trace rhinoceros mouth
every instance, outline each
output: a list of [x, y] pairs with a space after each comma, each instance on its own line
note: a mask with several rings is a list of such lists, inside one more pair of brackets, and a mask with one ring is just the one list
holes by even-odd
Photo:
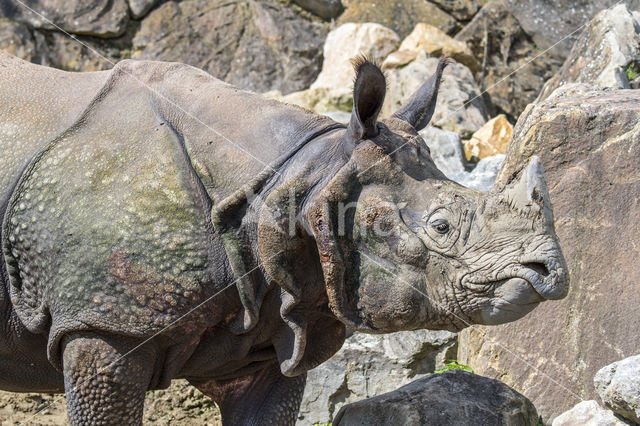
[[546, 300], [534, 287], [528, 280], [518, 277], [511, 277], [482, 284], [475, 284], [471, 287], [484, 287], [486, 291], [490, 289], [487, 302], [473, 315], [475, 322], [488, 325], [497, 324], [513, 321], [521, 318], [533, 310], [542, 302]]

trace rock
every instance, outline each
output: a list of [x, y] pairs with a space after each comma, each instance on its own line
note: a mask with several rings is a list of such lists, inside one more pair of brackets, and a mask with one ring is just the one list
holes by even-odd
[[56, 30], [61, 29], [70, 33], [88, 35], [107, 38], [116, 37], [124, 33], [129, 19], [128, 7], [124, 0], [33, 0], [28, 2], [28, 8], [25, 3], [14, 0], [3, 0], [0, 10], [0, 15], [15, 21], [25, 22], [32, 27], [49, 30]]
[[594, 377], [595, 388], [606, 407], [612, 410], [619, 415], [633, 422], [640, 423], [640, 355], [636, 355], [611, 364], [599, 370]]
[[640, 89], [640, 77], [636, 77], [635, 79], [630, 82], [630, 88], [633, 89]]
[[397, 34], [391, 30], [378, 24], [370, 23], [359, 24], [347, 23], [337, 28], [329, 33], [324, 45], [324, 60], [321, 72], [308, 90], [290, 94], [284, 98], [286, 102], [302, 106], [320, 112], [339, 110], [350, 112], [352, 108], [352, 92], [354, 73], [351, 60], [359, 55], [365, 55], [376, 61], [380, 61], [399, 46], [400, 40]]
[[[489, 113], [493, 116], [504, 112], [513, 123], [529, 103], [534, 102], [545, 82], [552, 77], [562, 64], [562, 60], [548, 54], [540, 55], [541, 51], [524, 31], [519, 22], [501, 1], [491, 1], [480, 10], [469, 24], [456, 35], [455, 39], [464, 42], [470, 47], [473, 57], [480, 63], [484, 63], [484, 69], [476, 74], [481, 90], [488, 90], [484, 97]], [[487, 52], [485, 59], [485, 48]]]
[[134, 19], [139, 19], [145, 16], [160, 0], [128, 0], [129, 7], [131, 14]]
[[398, 35], [393, 31], [381, 25], [373, 23], [367, 23], [361, 24], [349, 23], [340, 26], [328, 34], [323, 48], [324, 58], [322, 70], [310, 88], [341, 88], [353, 85], [353, 70], [352, 59], [360, 55], [364, 55], [375, 61], [381, 62], [387, 55], [397, 49], [400, 42]]
[[293, 0], [295, 4], [308, 11], [326, 20], [338, 17], [344, 9], [341, 0]]
[[[565, 58], [568, 54], [577, 38], [583, 25], [587, 24], [598, 11], [609, 8], [621, 2], [620, 0], [557, 0], [553, 1], [527, 0], [506, 0], [505, 2], [515, 17], [522, 25], [524, 29], [532, 38], [538, 47], [544, 50], [550, 49], [553, 54]], [[640, 0], [624, 0], [625, 4], [632, 10], [640, 10]]]
[[308, 372], [305, 391], [299, 415], [298, 424], [303, 425], [332, 422], [337, 411], [343, 404], [367, 398], [393, 390], [441, 367], [454, 356], [457, 349], [456, 334], [444, 331], [421, 330], [394, 333], [385, 335], [371, 335], [355, 333], [346, 340], [341, 350], [325, 363]]
[[481, 1], [473, 0], [429, 0], [437, 5], [460, 21], [469, 21], [481, 7]]
[[341, 24], [349, 22], [372, 22], [380, 24], [393, 30], [401, 37], [406, 37], [414, 28], [416, 24], [423, 22], [435, 26], [449, 35], [458, 29], [458, 24], [454, 18], [436, 6], [424, 0], [386, 0], [382, 1], [370, 0], [342, 0], [346, 8], [336, 23]]
[[42, 65], [73, 71], [90, 71], [107, 69], [112, 67], [114, 63], [121, 59], [122, 48], [117, 46], [116, 39], [105, 39], [83, 36], [76, 36], [76, 39], [71, 39], [65, 34], [53, 31], [42, 31], [31, 29], [25, 24], [5, 20], [0, 18], [0, 49], [8, 52], [25, 60]]
[[[468, 138], [484, 124], [487, 120], [484, 104], [480, 96], [480, 91], [474, 80], [473, 75], [466, 66], [454, 63], [445, 70], [438, 97], [437, 104], [431, 123], [433, 126], [457, 133], [463, 138]], [[381, 112], [382, 117], [390, 116], [399, 109], [427, 78], [435, 72], [438, 62], [438, 58], [428, 58], [425, 52], [421, 52], [416, 59], [403, 68], [387, 70], [387, 79], [388, 87], [386, 99]]]
[[36, 61], [38, 54], [36, 50], [36, 43], [30, 30], [26, 25], [0, 18], [0, 49], [27, 61]]
[[444, 373], [431, 375], [415, 381], [392, 392], [362, 401], [346, 405], [338, 412], [334, 424], [341, 426], [396, 424], [409, 425], [485, 425], [494, 424], [520, 426], [535, 426], [539, 423], [535, 407], [528, 399], [499, 381], [486, 378], [460, 370], [451, 370]]
[[350, 122], [351, 114], [347, 112], [343, 111], [327, 111], [322, 114], [331, 118], [335, 121], [346, 125]]
[[453, 180], [467, 187], [487, 194], [492, 188], [505, 158], [505, 154], [498, 154], [481, 159], [471, 172], [465, 172]]
[[531, 399], [546, 421], [571, 408], [577, 399], [596, 399], [593, 378], [598, 369], [614, 361], [640, 352], [637, 331], [640, 327], [640, 298], [637, 260], [640, 255], [640, 206], [635, 195], [640, 193], [640, 104], [637, 92], [632, 90], [598, 91], [584, 85], [568, 85], [559, 89], [544, 101], [528, 108], [517, 123], [497, 185], [501, 185], [517, 170], [522, 169], [533, 155], [539, 156], [544, 164], [554, 210], [556, 230], [567, 262], [571, 280], [571, 288], [566, 299], [541, 305], [521, 320], [511, 324], [488, 327], [475, 326], [462, 332], [458, 360], [469, 365], [480, 375], [499, 378]]
[[555, 418], [552, 423], [552, 426], [626, 426], [626, 423], [616, 418], [612, 411], [603, 408], [594, 400], [579, 402], [575, 407]]
[[629, 81], [625, 73], [625, 68], [635, 62], [640, 63], [640, 12], [635, 16], [622, 4], [612, 8], [598, 13], [588, 26], [581, 34], [559, 72], [545, 84], [539, 99], [544, 99], [560, 86], [569, 83], [581, 83], [592, 84], [604, 87], [621, 89], [630, 88]]
[[401, 50], [393, 52], [386, 57], [382, 64], [382, 69], [384, 70], [394, 68], [398, 68], [408, 64], [412, 61], [418, 56], [419, 52], [417, 51]]
[[461, 140], [458, 134], [435, 127], [429, 126], [419, 132], [421, 136], [425, 141], [430, 149], [431, 157], [436, 165], [449, 179], [456, 180], [466, 173], [465, 162]]
[[423, 23], [418, 23], [414, 29], [402, 42], [399, 48], [399, 52], [408, 51], [417, 53], [421, 50], [425, 50], [429, 54], [436, 57], [447, 56], [466, 66], [475, 74], [481, 67], [474, 57], [468, 46], [463, 42], [455, 40], [439, 29], [431, 25]]
[[261, 92], [276, 90], [287, 93], [306, 88], [316, 78], [322, 63], [322, 45], [326, 33], [323, 24], [308, 21], [275, 0], [245, 2], [238, 0], [231, 0], [226, 2], [203, 0], [187, 0], [179, 2], [170, 1], [153, 10], [142, 22], [133, 42], [133, 58], [184, 62], [196, 66], [225, 81], [245, 89]]
[[450, 179], [470, 188], [487, 193], [491, 190], [500, 168], [505, 157], [503, 154], [494, 155], [480, 160], [473, 170], [468, 171], [465, 166], [466, 163], [460, 138], [456, 133], [450, 132], [429, 126], [420, 132], [420, 134], [426, 142], [430, 149], [432, 158], [437, 167]]
[[489, 121], [481, 128], [473, 134], [472, 138], [464, 143], [464, 150], [467, 161], [472, 161], [476, 162], [481, 159], [498, 154], [504, 154], [512, 137], [513, 127], [504, 115], [499, 115]]

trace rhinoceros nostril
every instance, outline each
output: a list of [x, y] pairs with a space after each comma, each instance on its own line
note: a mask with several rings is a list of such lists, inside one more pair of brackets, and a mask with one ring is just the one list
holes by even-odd
[[529, 262], [522, 265], [525, 267], [533, 270], [537, 273], [543, 277], [546, 277], [550, 275], [550, 272], [545, 263], [539, 262]]

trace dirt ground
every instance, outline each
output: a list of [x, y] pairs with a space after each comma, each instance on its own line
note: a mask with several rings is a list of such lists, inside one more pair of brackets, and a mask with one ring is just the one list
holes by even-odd
[[[170, 389], [148, 392], [145, 402], [144, 424], [165, 425], [196, 425], [221, 426], [219, 411], [216, 404], [185, 381], [180, 380], [174, 381]], [[24, 394], [5, 392], [0, 392], [0, 426], [24, 424], [40, 426], [59, 425], [67, 425], [67, 419], [64, 395]]]

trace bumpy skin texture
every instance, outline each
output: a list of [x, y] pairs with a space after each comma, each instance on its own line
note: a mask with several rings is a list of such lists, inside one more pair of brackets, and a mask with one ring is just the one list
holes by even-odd
[[329, 119], [240, 90], [191, 67], [172, 63], [124, 61], [106, 73], [70, 74], [34, 66], [0, 53], [0, 77], [14, 83], [0, 88], [0, 211], [3, 261], [0, 267], [0, 387], [11, 391], [67, 391], [70, 422], [82, 424], [140, 423], [144, 391], [168, 386], [172, 378], [186, 378], [219, 403], [226, 424], [293, 424], [302, 395], [306, 371], [327, 360], [343, 344], [346, 326], [373, 333], [425, 328], [458, 330], [473, 323], [494, 324], [519, 319], [543, 300], [562, 298], [567, 290], [566, 268], [553, 229], [553, 217], [540, 163], [535, 161], [488, 197], [448, 181], [433, 163], [418, 130], [429, 122], [446, 61], [394, 118], [377, 122], [387, 84], [381, 71], [367, 60], [358, 61], [352, 120], [346, 128]]

